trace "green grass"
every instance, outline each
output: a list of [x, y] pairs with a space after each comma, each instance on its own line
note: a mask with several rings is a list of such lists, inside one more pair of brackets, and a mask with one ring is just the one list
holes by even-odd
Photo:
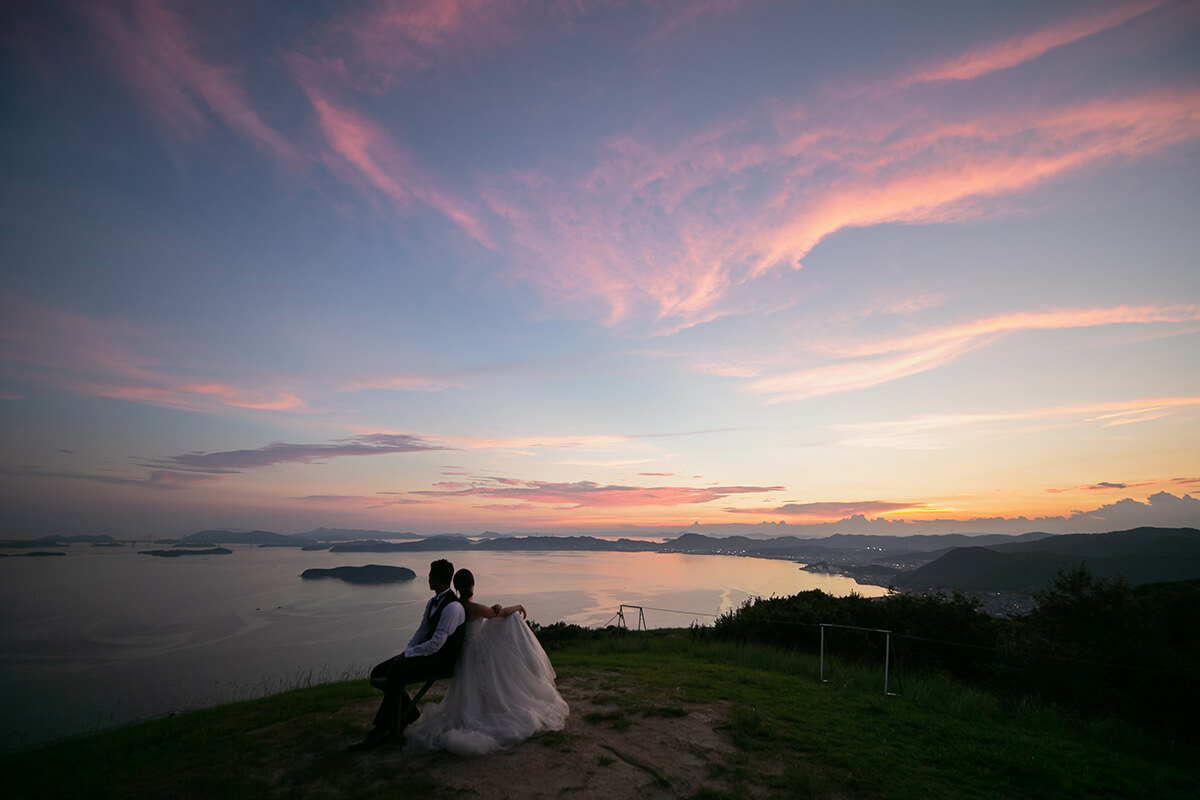
[[[1014, 708], [985, 693], [944, 678], [907, 676], [900, 682], [904, 696], [884, 697], [882, 669], [826, 662], [827, 683], [819, 683], [817, 658], [766, 647], [695, 641], [684, 635], [663, 635], [585, 643], [551, 654], [561, 677], [589, 671], [620, 671], [634, 690], [612, 698], [632, 712], [645, 707], [724, 701], [731, 703], [729, 725], [736, 744], [747, 759], [747, 780], [770, 771], [772, 788], [785, 796], [820, 796], [830, 794], [888, 798], [1027, 797], [1193, 797], [1195, 789], [1194, 749], [1156, 738], [1149, 732], [1113, 722], [1082, 722], [1052, 709], [1024, 704]], [[786, 764], [784, 772], [757, 766]]]
[[[550, 652], [561, 679], [586, 679], [601, 710], [585, 717], [589, 722], [622, 730], [637, 717], [683, 717], [697, 704], [720, 703], [736, 750], [723, 762], [709, 764], [716, 788], [705, 788], [693, 796], [712, 800], [731, 796], [890, 798], [1140, 798], [1192, 797], [1196, 781], [1195, 750], [1113, 722], [1080, 722], [1051, 709], [1024, 704], [1012, 707], [986, 694], [945, 679], [905, 676], [902, 697], [883, 697], [881, 669], [832, 664], [827, 684], [818, 682], [816, 658], [760, 647], [694, 640], [685, 633], [656, 633], [564, 645]], [[378, 798], [402, 790], [394, 768], [341, 750], [364, 731], [362, 706], [378, 696], [363, 680], [306, 688], [263, 699], [183, 714], [0, 758], [6, 797], [129, 797], [232, 798], [248, 796]], [[437, 798], [455, 795], [428, 777], [408, 772], [402, 792]], [[577, 740], [561, 731], [531, 742], [571, 758]], [[627, 757], [615, 752], [601, 756], [601, 767]], [[654, 775], [652, 764], [633, 765]]]

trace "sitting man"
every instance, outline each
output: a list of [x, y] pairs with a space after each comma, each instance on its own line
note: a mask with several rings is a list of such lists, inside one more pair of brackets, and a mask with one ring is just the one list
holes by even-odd
[[419, 627], [403, 652], [376, 666], [371, 673], [371, 684], [385, 693], [373, 722], [374, 727], [363, 740], [349, 746], [353, 750], [370, 750], [388, 741], [419, 716], [419, 710], [404, 689], [405, 684], [451, 674], [461, 650], [465, 631], [465, 611], [459, 599], [450, 588], [455, 569], [450, 561], [440, 559], [431, 563], [428, 579], [430, 588], [435, 594], [426, 607]]

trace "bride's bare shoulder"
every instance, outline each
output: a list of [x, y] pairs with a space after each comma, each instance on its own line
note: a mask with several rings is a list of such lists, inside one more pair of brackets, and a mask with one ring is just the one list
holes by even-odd
[[466, 621], [469, 622], [482, 618], [494, 616], [490, 607], [474, 602], [465, 602], [466, 617]]

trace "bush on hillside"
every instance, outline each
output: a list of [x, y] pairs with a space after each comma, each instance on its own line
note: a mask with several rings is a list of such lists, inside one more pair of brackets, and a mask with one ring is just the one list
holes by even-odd
[[[896, 594], [873, 600], [854, 594], [840, 599], [815, 589], [789, 597], [748, 600], [740, 609], [718, 618], [713, 635], [729, 640], [765, 642], [784, 647], [811, 650], [820, 646], [820, 625], [842, 625], [893, 631], [894, 652], [904, 668], [944, 672], [963, 678], [978, 678], [987, 668], [991, 654], [979, 648], [993, 648], [997, 641], [996, 621], [982, 613], [979, 599], [958, 592], [942, 593]], [[866, 631], [826, 628], [826, 649], [840, 658], [882, 661], [887, 637]]]
[[[1033, 695], [1048, 703], [1071, 708], [1085, 716], [1117, 716], [1151, 723], [1185, 739], [1199, 739], [1200, 692], [1195, 690], [1200, 674], [1200, 580], [1132, 587], [1122, 578], [1096, 578], [1084, 565], [1060, 573], [1036, 596], [1038, 607], [1026, 616], [1006, 621], [983, 615], [979, 599], [960, 593], [897, 594], [873, 600], [854, 595], [837, 599], [816, 589], [789, 597], [753, 600], [718, 619], [710, 636], [738, 642], [758, 642], [816, 652], [822, 623], [892, 630], [895, 662], [900, 671], [942, 672], [1018, 699]], [[885, 636], [868, 632], [827, 628], [826, 654], [878, 665], [884, 659]]]
[[1038, 607], [1026, 616], [1012, 621], [1005, 629], [998, 673], [1005, 687], [1012, 692], [1034, 693], [1046, 700], [1088, 713], [1108, 713], [1162, 724], [1181, 735], [1196, 738], [1195, 719], [1200, 706], [1195, 686], [1200, 677], [1200, 580], [1132, 587], [1122, 578], [1096, 578], [1085, 565], [1059, 573], [1037, 596]]

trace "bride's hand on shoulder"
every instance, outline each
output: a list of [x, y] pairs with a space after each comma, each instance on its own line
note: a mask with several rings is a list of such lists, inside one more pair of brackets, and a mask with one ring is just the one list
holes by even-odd
[[492, 612], [497, 616], [501, 616], [504, 610], [501, 605], [497, 603], [491, 607]]

